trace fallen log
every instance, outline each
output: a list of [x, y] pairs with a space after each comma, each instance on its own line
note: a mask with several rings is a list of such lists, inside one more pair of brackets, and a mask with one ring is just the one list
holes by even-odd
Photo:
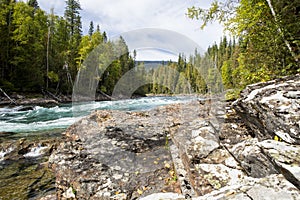
[[54, 100], [59, 101], [57, 102], [62, 102], [62, 99], [59, 98], [50, 92], [51, 91], [46, 90], [42, 90], [43, 94], [48, 96]]
[[0, 90], [10, 101], [12, 103], [16, 105], [19, 105], [15, 102], [17, 101], [15, 101], [11, 98], [10, 97], [1, 87]]

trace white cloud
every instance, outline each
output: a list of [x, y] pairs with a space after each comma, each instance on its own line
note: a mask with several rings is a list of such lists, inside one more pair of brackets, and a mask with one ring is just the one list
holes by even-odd
[[[216, 41], [219, 42], [220, 38], [223, 34], [222, 27], [216, 24], [210, 25], [205, 30], [200, 30], [200, 22], [187, 18], [186, 14], [187, 8], [194, 5], [204, 7], [208, 7], [211, 1], [191, 0], [96, 0], [81, 0], [83, 27], [85, 33], [87, 32], [90, 21], [94, 21], [94, 24], [99, 24], [102, 31], [106, 31], [110, 38], [121, 33], [139, 29], [148, 28], [165, 29], [177, 32], [196, 42], [202, 49], [206, 50], [208, 46], [212, 44]], [[50, 4], [48, 0], [40, 0], [40, 6], [46, 10], [50, 10], [50, 7], [54, 7], [55, 11], [62, 14], [65, 7], [65, 2], [62, 0], [52, 0]]]

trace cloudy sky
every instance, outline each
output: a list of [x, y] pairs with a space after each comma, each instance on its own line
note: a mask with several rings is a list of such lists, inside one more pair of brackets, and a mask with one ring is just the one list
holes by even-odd
[[[114, 38], [126, 32], [129, 38], [136, 40], [137, 36], [148, 36], [143, 40], [148, 40], [148, 44], [155, 40], [154, 45], [146, 46], [141, 45], [138, 51], [138, 58], [141, 60], [162, 59], [162, 57], [167, 60], [172, 58], [173, 54], [178, 54], [177, 50], [182, 49], [186, 41], [192, 41], [197, 45], [197, 49], [202, 47], [202, 51], [207, 49], [208, 46], [219, 41], [223, 33], [222, 27], [217, 24], [213, 24], [202, 30], [200, 28], [200, 22], [187, 18], [186, 14], [187, 8], [192, 6], [209, 7], [211, 0], [79, 0], [83, 11], [81, 11], [84, 33], [87, 33], [90, 21], [93, 21], [95, 25], [99, 23], [101, 31], [106, 31], [109, 38]], [[65, 4], [65, 0], [39, 0], [39, 4], [41, 8], [49, 12], [50, 8], [53, 7], [56, 14], [63, 15]], [[125, 37], [126, 42], [128, 42], [130, 47], [138, 48], [139, 45]], [[158, 40], [162, 45], [156, 48]], [[174, 47], [170, 47], [170, 41]], [[176, 44], [181, 42], [181, 45]]]

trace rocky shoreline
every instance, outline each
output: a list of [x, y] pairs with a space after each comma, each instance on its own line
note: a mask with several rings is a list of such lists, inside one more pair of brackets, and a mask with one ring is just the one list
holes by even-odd
[[[25, 197], [44, 200], [65, 199], [138, 199], [146, 200], [165, 199], [193, 199], [197, 200], [212, 199], [300, 199], [300, 148], [299, 144], [300, 124], [300, 75], [248, 86], [241, 94], [241, 98], [234, 102], [226, 102], [216, 98], [166, 106], [143, 112], [97, 111], [74, 124], [60, 136], [51, 136], [26, 138], [18, 138], [12, 133], [0, 133], [1, 148], [0, 161], [1, 172], [3, 177], [0, 196], [8, 199]], [[20, 183], [17, 188], [10, 184], [16, 182]]]
[[[20, 94], [14, 93], [10, 96], [6, 96], [0, 93], [0, 107], [9, 106], [24, 106], [28, 109], [32, 108], [32, 106], [42, 106], [49, 107], [56, 106], [63, 103], [72, 103], [72, 95], [60, 95], [56, 96], [53, 94], [49, 92], [47, 93], [46, 92], [39, 94], [40, 93], [26, 94]], [[94, 100], [97, 101], [109, 101], [113, 100], [113, 98], [103, 93], [97, 93]], [[132, 97], [133, 99], [142, 97], [146, 97], [146, 95], [140, 95], [134, 94]], [[87, 98], [87, 101], [90, 101], [92, 99]], [[80, 97], [80, 99], [85, 99], [85, 97]]]
[[64, 133], [65, 139], [51, 155], [49, 161], [49, 165], [54, 171], [56, 178], [56, 195], [48, 196], [43, 199], [190, 199], [299, 199], [300, 193], [300, 148], [299, 144], [300, 124], [300, 75], [249, 86], [244, 90], [240, 99], [232, 103], [214, 100], [197, 101], [185, 104], [178, 104], [159, 108], [145, 112], [98, 111], [74, 124]]

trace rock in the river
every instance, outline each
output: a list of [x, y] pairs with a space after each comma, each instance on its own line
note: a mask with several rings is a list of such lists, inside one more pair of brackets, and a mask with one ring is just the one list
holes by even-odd
[[47, 161], [49, 156], [58, 143], [58, 139], [54, 138], [49, 139], [29, 138], [24, 138], [17, 140], [17, 136], [13, 137], [0, 137], [0, 199], [36, 199], [42, 196], [55, 192], [55, 184], [54, 186], [55, 177], [52, 171], [48, 167]]
[[294, 144], [300, 144], [300, 74], [295, 76], [287, 77], [267, 82], [250, 85], [243, 91], [241, 95], [242, 97], [234, 103], [234, 107], [240, 116], [241, 115], [247, 124], [253, 131], [259, 140], [272, 139], [276, 136], [289, 143]]
[[[101, 198], [122, 199], [133, 199], [153, 193], [158, 192], [180, 192], [180, 188], [176, 181], [176, 176], [168, 146], [169, 140], [167, 137], [168, 131], [167, 126], [172, 125], [172, 121], [165, 118], [169, 108], [164, 108], [153, 111], [140, 113], [112, 111], [98, 111], [76, 123], [66, 131], [67, 141], [61, 144], [55, 153], [51, 156], [50, 161], [56, 173], [57, 194], [59, 198], [75, 197], [81, 199], [97, 199]], [[172, 115], [174, 108], [170, 108]]]

